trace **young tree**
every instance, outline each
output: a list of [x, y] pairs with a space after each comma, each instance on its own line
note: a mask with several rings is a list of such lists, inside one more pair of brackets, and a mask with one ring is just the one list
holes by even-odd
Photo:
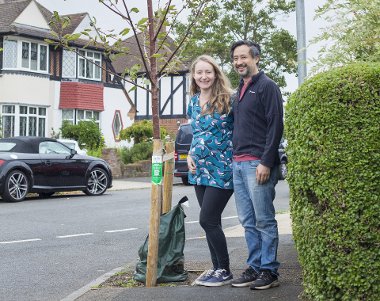
[[[97, 1], [123, 19], [126, 23], [126, 28], [118, 34], [111, 32], [104, 32], [96, 26], [96, 19], [93, 19], [92, 28], [81, 32], [89, 38], [89, 43], [95, 44], [100, 43], [108, 55], [127, 55], [129, 50], [123, 43], [125, 36], [132, 32], [139, 51], [139, 61], [141, 65], [137, 64], [124, 72], [123, 76], [128, 75], [132, 84], [139, 71], [143, 72], [150, 86], [149, 91], [152, 97], [153, 145], [152, 170], [151, 211], [150, 218], [148, 256], [146, 282], [147, 287], [156, 285], [159, 220], [161, 210], [162, 188], [161, 180], [163, 151], [160, 137], [159, 114], [159, 77], [176, 65], [176, 55], [194, 28], [206, 6], [211, 1], [203, 0], [183, 0], [184, 6], [179, 10], [172, 4], [173, 0], [169, 0], [162, 6], [158, 0], [158, 7], [154, 10], [152, 0], [146, 0], [147, 16], [137, 21], [133, 17], [139, 10], [129, 5], [127, 0], [99, 0]], [[70, 43], [79, 38], [81, 34], [64, 34], [64, 30], [69, 24], [69, 20], [60, 17], [56, 11], [51, 24], [55, 31], [56, 41], [49, 41], [59, 47], [70, 48]], [[177, 21], [179, 14], [189, 7], [195, 18], [191, 20], [176, 47], [170, 48], [169, 43], [170, 39], [169, 35]], [[159, 180], [155, 181], [153, 175], [156, 170]], [[90, 34], [94, 29], [98, 35]]]
[[[296, 64], [297, 60], [296, 55], [296, 39], [287, 31], [280, 28], [275, 24], [275, 20], [282, 15], [285, 15], [295, 10], [295, 5], [294, 1], [277, 0], [268, 1], [260, 0], [221, 0], [216, 1], [206, 9], [205, 15], [208, 17], [200, 20], [200, 26], [196, 29], [189, 42], [182, 53], [183, 57], [187, 58], [191, 60], [198, 55], [205, 53], [212, 55], [217, 59], [235, 86], [238, 84], [238, 75], [232, 69], [230, 55], [229, 51], [231, 44], [237, 40], [244, 39], [254, 40], [262, 46], [264, 55], [261, 58], [260, 66], [268, 73], [270, 77], [278, 83], [280, 87], [286, 87], [284, 73], [297, 73]], [[178, 36], [183, 36], [186, 31], [187, 24], [181, 24], [176, 27]], [[190, 15], [189, 20], [193, 20], [194, 16]]]
[[380, 62], [380, 0], [327, 0], [324, 5], [318, 8], [316, 18], [323, 19], [329, 23], [315, 39], [311, 43], [325, 42], [323, 46], [319, 52], [319, 56], [314, 60], [315, 66], [312, 70], [312, 73], [344, 65], [350, 62], [358, 61], [369, 62]]

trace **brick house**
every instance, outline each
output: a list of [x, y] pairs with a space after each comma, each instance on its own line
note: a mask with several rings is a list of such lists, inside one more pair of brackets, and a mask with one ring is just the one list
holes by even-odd
[[[112, 63], [104, 54], [104, 49], [98, 45], [88, 45], [89, 41], [81, 38], [71, 44], [81, 55], [60, 48], [56, 49], [43, 40], [47, 38], [52, 39], [49, 22], [53, 13], [34, 0], [0, 0], [0, 48], [4, 49], [0, 53], [0, 99], [1, 133], [3, 137], [24, 135], [49, 137], [58, 132], [64, 119], [76, 125], [81, 120], [95, 119], [102, 132], [108, 147], [128, 145], [127, 141], [118, 141], [118, 134], [120, 130], [129, 126], [136, 120], [151, 118], [150, 95], [140, 88], [130, 94], [126, 92], [131, 86], [125, 82], [118, 81], [108, 70], [112, 70], [121, 73], [136, 60], [136, 47], [131, 47], [130, 55], [122, 57]], [[173, 131], [177, 128], [177, 120], [184, 122], [186, 113], [188, 68], [184, 65], [176, 73], [163, 77], [160, 82], [160, 110], [161, 124]], [[87, 12], [67, 15], [72, 23], [65, 29], [65, 33], [78, 33], [90, 27], [90, 18]], [[90, 35], [97, 34], [91, 31]]]
[[[178, 128], [177, 122], [183, 123], [187, 122], [186, 114], [189, 95], [188, 96], [189, 88], [189, 67], [187, 63], [180, 62], [176, 67], [176, 69], [169, 72], [163, 76], [159, 75], [159, 104], [160, 124], [174, 134]], [[119, 57], [113, 61], [116, 73], [122, 74], [126, 68], [131, 68], [136, 62], [143, 66], [135, 37], [133, 36], [123, 41], [123, 46], [128, 48], [128, 55]], [[151, 100], [151, 95], [148, 91], [138, 87], [129, 94], [137, 110], [135, 120], [152, 119]], [[160, 52], [167, 57], [174, 51], [174, 41], [169, 37], [167, 37], [169, 46], [163, 48]], [[135, 82], [142, 86], [146, 86], [149, 90], [149, 85], [144, 84], [143, 77], [145, 70], [142, 66], [138, 74], [142, 75]], [[137, 37], [141, 45], [144, 45], [143, 33], [138, 33]], [[132, 83], [125, 82], [125, 86], [127, 90], [133, 87]], [[163, 63], [158, 62], [158, 70], [163, 67]]]

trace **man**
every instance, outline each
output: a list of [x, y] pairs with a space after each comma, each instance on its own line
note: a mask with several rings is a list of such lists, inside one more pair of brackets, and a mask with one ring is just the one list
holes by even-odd
[[239, 220], [245, 230], [245, 236], [248, 249], [248, 257], [247, 261], [248, 267], [239, 278], [232, 281], [232, 285], [236, 287], [250, 286], [250, 289], [267, 289], [279, 285], [277, 272], [279, 265], [277, 259], [278, 237], [278, 231], [273, 202], [275, 195], [275, 186], [278, 180], [279, 165], [278, 148], [283, 132], [283, 100], [278, 86], [258, 68], [261, 50], [259, 44], [250, 41], [243, 40], [234, 43], [231, 47], [231, 56], [235, 71], [240, 75], [241, 80], [233, 107], [234, 117], [233, 144], [233, 179], [236, 204]]

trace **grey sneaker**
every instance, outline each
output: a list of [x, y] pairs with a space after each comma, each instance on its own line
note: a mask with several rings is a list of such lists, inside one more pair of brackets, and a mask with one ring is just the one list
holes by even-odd
[[250, 286], [252, 282], [256, 280], [258, 276], [258, 272], [255, 271], [252, 267], [248, 267], [241, 275], [239, 278], [235, 279], [231, 282], [231, 285], [235, 287], [245, 287]]
[[253, 290], [263, 290], [268, 289], [272, 287], [276, 287], [279, 286], [278, 277], [278, 276], [272, 273], [268, 270], [262, 270], [259, 275], [257, 279], [250, 285], [250, 289]]
[[209, 269], [211, 270], [207, 270], [202, 273], [194, 282], [196, 285], [203, 285], [203, 282], [206, 281], [212, 277], [215, 271], [214, 269]]
[[222, 286], [228, 284], [230, 284], [233, 278], [232, 272], [231, 274], [229, 271], [229, 273], [224, 269], [218, 269], [213, 273], [212, 277], [202, 283], [202, 285], [209, 287], [213, 287]]

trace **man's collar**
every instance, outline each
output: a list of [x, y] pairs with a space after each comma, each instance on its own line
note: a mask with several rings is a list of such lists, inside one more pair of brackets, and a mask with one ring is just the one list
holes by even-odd
[[[259, 78], [260, 78], [263, 73], [264, 75], [264, 71], [260, 70], [262, 71], [260, 71], [251, 77], [251, 79], [249, 83], [253, 83], [257, 82]], [[240, 80], [239, 88], [240, 86], [241, 88], [244, 84], [244, 81], [242, 77]]]

